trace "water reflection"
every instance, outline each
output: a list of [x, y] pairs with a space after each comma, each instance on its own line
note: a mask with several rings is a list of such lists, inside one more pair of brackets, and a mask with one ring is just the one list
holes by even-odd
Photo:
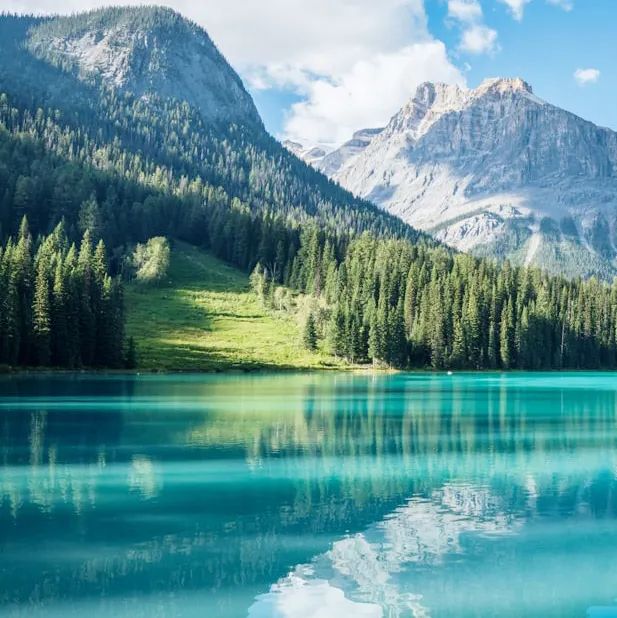
[[403, 376], [295, 375], [275, 376], [13, 377], [0, 380], [0, 552], [0, 615], [187, 616], [312, 616], [320, 606], [327, 616], [536, 616], [540, 605], [544, 616], [584, 615], [588, 604], [610, 605], [617, 595], [617, 528], [617, 384], [609, 374], [472, 375], [449, 376]]

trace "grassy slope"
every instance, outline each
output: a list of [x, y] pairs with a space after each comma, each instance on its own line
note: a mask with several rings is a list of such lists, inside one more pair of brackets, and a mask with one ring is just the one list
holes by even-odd
[[126, 300], [128, 313], [127, 334], [135, 337], [140, 369], [154, 370], [210, 371], [231, 369], [286, 368], [306, 369], [310, 368], [343, 367], [342, 363], [325, 354], [310, 352], [302, 348], [300, 330], [295, 318], [287, 315], [274, 315], [264, 309], [258, 299], [251, 293], [247, 276], [204, 252], [183, 243], [176, 243], [172, 251], [170, 271], [166, 282], [156, 287], [148, 287], [132, 284], [127, 289]]

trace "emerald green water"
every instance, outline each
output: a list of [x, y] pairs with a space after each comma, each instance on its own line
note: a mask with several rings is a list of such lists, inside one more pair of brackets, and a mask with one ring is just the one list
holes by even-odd
[[0, 378], [0, 617], [303, 617], [554, 617], [617, 616], [617, 374], [562, 374], [351, 375], [343, 374], [220, 376], [16, 376]]

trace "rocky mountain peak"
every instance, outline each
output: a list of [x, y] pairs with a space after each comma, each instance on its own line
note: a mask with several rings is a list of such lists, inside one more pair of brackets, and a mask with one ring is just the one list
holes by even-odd
[[215, 46], [205, 30], [169, 8], [152, 6], [140, 7], [114, 7], [66, 17], [56, 17], [45, 20], [31, 29], [26, 46], [36, 57], [76, 76], [83, 81], [98, 81], [108, 87], [147, 97], [153, 95], [185, 101], [197, 108], [205, 119], [261, 123], [254, 104], [238, 76]]
[[448, 84], [440, 82], [424, 82], [418, 86], [415, 93], [410, 102], [410, 105], [422, 105], [427, 107], [431, 107], [436, 105], [443, 106], [447, 104], [451, 104], [463, 102], [467, 97], [468, 90], [455, 84]]
[[488, 92], [490, 92], [502, 94], [521, 93], [533, 94], [533, 90], [530, 84], [521, 78], [520, 77], [508, 78], [496, 77], [498, 78], [488, 78], [484, 80], [476, 90], [479, 95]]
[[315, 165], [354, 193], [373, 202], [458, 249], [510, 259], [519, 263], [536, 264], [552, 271], [573, 275], [599, 275], [611, 279], [617, 272], [617, 134], [582, 119], [537, 97], [528, 83], [520, 78], [495, 78], [484, 80], [476, 89], [431, 82], [420, 84], [413, 96], [384, 128], [360, 148], [350, 148], [347, 143]]
[[505, 99], [515, 100], [520, 97], [535, 104], [544, 104], [533, 93], [532, 87], [521, 78], [491, 78], [484, 80], [476, 89], [470, 89], [453, 84], [426, 82], [419, 85], [410, 101], [392, 118], [391, 123], [395, 131], [404, 129], [418, 132], [417, 137], [429, 128], [440, 116], [453, 112], [459, 112], [472, 105], [485, 101], [497, 99], [501, 101]]

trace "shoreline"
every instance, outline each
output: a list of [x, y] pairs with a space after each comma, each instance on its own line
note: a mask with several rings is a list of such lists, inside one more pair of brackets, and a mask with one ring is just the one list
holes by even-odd
[[116, 375], [137, 376], [146, 375], [150, 376], [181, 375], [201, 375], [205, 376], [222, 375], [275, 374], [300, 374], [337, 373], [365, 375], [427, 374], [453, 376], [464, 374], [543, 374], [578, 373], [582, 374], [593, 373], [617, 373], [617, 368], [611, 369], [578, 369], [574, 368], [554, 369], [461, 369], [457, 370], [447, 369], [416, 368], [402, 369], [357, 366], [349, 367], [335, 367], [233, 367], [225, 369], [202, 370], [188, 369], [125, 369], [79, 368], [73, 369], [48, 367], [42, 368], [31, 367], [25, 368], [0, 368], [0, 378], [4, 376], [45, 375]]

